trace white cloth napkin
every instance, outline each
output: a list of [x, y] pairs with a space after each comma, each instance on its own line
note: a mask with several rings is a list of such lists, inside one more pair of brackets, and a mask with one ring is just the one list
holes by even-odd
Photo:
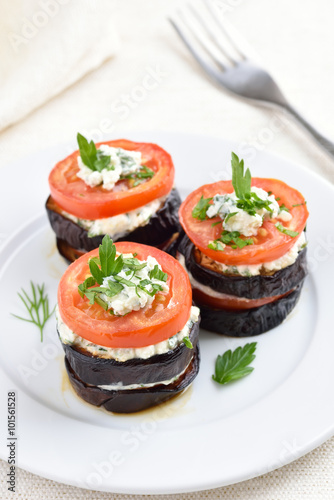
[[108, 58], [114, 55], [118, 47], [118, 38], [113, 25], [113, 11], [116, 2], [109, 0], [11, 0], [0, 5], [0, 130], [16, 122], [92, 70], [98, 67]]

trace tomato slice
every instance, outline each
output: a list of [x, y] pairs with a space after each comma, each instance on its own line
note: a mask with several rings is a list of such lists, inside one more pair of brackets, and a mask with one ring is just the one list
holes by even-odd
[[247, 299], [234, 296], [230, 295], [226, 295], [222, 297], [215, 297], [208, 295], [199, 289], [193, 288], [193, 295], [195, 303], [217, 309], [238, 310], [242, 310], [256, 308], [266, 304], [274, 302], [278, 300], [292, 292], [290, 291], [278, 296], [266, 297], [258, 299]]
[[96, 304], [90, 305], [87, 298], [81, 298], [78, 292], [78, 285], [84, 281], [86, 277], [90, 275], [88, 260], [93, 257], [98, 256], [98, 248], [84, 255], [70, 265], [60, 280], [58, 291], [58, 305], [61, 318], [68, 327], [78, 335], [98, 345], [116, 348], [137, 348], [155, 344], [174, 335], [183, 328], [189, 318], [192, 301], [192, 293], [189, 279], [186, 272], [176, 259], [162, 251], [148, 246], [130, 242], [120, 242], [115, 244], [118, 253], [138, 253], [137, 258], [144, 261], [150, 255], [159, 262], [164, 272], [168, 274], [169, 293], [157, 293], [151, 306], [119, 317], [112, 315]]
[[223, 251], [208, 249], [209, 242], [219, 238], [223, 229], [222, 224], [212, 225], [222, 219], [218, 217], [207, 220], [201, 221], [192, 217], [192, 211], [202, 196], [206, 198], [212, 197], [217, 194], [226, 194], [234, 191], [231, 181], [222, 181], [205, 185], [192, 192], [181, 205], [179, 212], [180, 222], [188, 237], [201, 252], [216, 261], [229, 265], [245, 265], [259, 264], [276, 260], [286, 253], [295, 243], [297, 239], [281, 232], [274, 226], [278, 221], [286, 228], [301, 233], [305, 227], [308, 215], [304, 197], [296, 190], [279, 180], [262, 178], [252, 178], [252, 185], [273, 193], [278, 200], [279, 205], [285, 204], [293, 218], [288, 223], [277, 219], [270, 219], [264, 222], [262, 228], [266, 231], [260, 231], [256, 237], [252, 237], [254, 244], [246, 246], [241, 249], [233, 249], [227, 245]]
[[127, 182], [121, 181], [116, 184], [113, 190], [107, 191], [100, 186], [92, 187], [87, 186], [85, 182], [76, 175], [79, 170], [77, 162], [78, 150], [73, 153], [55, 165], [49, 176], [49, 184], [52, 197], [63, 210], [79, 218], [92, 220], [109, 217], [134, 210], [153, 201], [169, 193], [173, 186], [175, 172], [171, 156], [164, 150], [155, 144], [145, 143], [138, 143], [122, 139], [121, 140], [107, 141], [96, 144], [97, 148], [102, 144], [131, 151], [138, 151], [142, 152], [143, 163], [155, 172], [154, 176], [136, 187], [129, 188]]

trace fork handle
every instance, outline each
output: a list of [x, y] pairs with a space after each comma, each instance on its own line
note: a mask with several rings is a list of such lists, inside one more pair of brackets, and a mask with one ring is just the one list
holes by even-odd
[[296, 109], [288, 103], [281, 106], [286, 110], [309, 132], [320, 146], [324, 149], [334, 158], [334, 143], [332, 142], [311, 125]]

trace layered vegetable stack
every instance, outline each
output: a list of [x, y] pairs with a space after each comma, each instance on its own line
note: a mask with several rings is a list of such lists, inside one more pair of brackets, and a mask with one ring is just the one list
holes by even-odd
[[78, 395], [91, 404], [104, 407], [110, 411], [126, 413], [141, 410], [166, 400], [188, 387], [197, 375], [199, 367], [199, 349], [198, 345], [199, 323], [199, 308], [192, 306], [192, 294], [188, 276], [180, 264], [171, 256], [156, 248], [129, 242], [113, 244], [109, 237], [105, 236], [99, 248], [81, 257], [70, 265], [60, 281], [58, 293], [57, 327], [59, 336], [65, 351], [65, 364], [71, 382]]
[[51, 225], [56, 235], [58, 250], [70, 263], [86, 252], [95, 249], [102, 241], [103, 236], [107, 234], [115, 241], [133, 241], [166, 249], [180, 229], [177, 212], [181, 202], [178, 192], [173, 187], [175, 173], [173, 163], [169, 154], [157, 145], [148, 143], [138, 143], [127, 140], [109, 141], [95, 145], [93, 141], [89, 142], [81, 135], [77, 134], [79, 149], [55, 165], [49, 176], [49, 183], [51, 194], [46, 203], [46, 208]]
[[260, 334], [280, 324], [297, 303], [306, 273], [306, 223], [308, 216], [305, 199], [300, 193], [280, 180], [260, 178], [252, 178], [249, 169], [244, 173], [244, 163], [232, 152], [232, 181], [223, 181], [205, 185], [192, 192], [182, 204], [180, 210], [180, 221], [185, 233], [178, 247], [177, 257], [188, 273], [193, 289], [194, 300], [201, 310], [203, 327], [223, 334], [234, 336], [247, 336]]

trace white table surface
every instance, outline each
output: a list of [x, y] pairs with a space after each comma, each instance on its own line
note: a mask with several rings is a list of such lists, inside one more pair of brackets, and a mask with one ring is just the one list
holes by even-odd
[[[73, 139], [78, 131], [87, 134], [93, 133], [95, 138], [103, 131], [112, 137], [118, 137], [118, 131], [161, 130], [200, 133], [234, 140], [241, 144], [248, 144], [256, 152], [264, 149], [298, 162], [334, 181], [334, 161], [328, 158], [295, 124], [281, 117], [279, 113], [252, 106], [231, 97], [210, 83], [189, 56], [166, 21], [166, 15], [173, 13], [181, 0], [113, 0], [115, 5], [114, 25], [121, 36], [121, 47], [117, 56], [27, 117], [0, 134], [0, 168], [11, 162], [43, 148]], [[332, 0], [305, 0], [301, 2], [286, 0], [220, 0], [228, 18], [259, 55], [264, 63], [272, 72], [291, 101], [330, 137], [334, 139], [334, 109], [333, 92], [334, 62], [333, 58], [334, 34], [333, 26], [334, 4]], [[285, 499], [334, 499], [334, 437], [326, 443], [306, 456], [281, 469], [239, 484], [211, 491], [171, 496], [167, 498], [202, 499], [224, 498], [276, 500]], [[33, 475], [22, 470], [18, 471], [16, 495], [6, 490], [7, 463], [0, 461], [1, 499], [113, 499], [140, 498], [130, 495], [117, 495], [87, 491], [56, 483]], [[158, 84], [144, 95], [139, 90], [147, 73], [158, 68], [161, 73]], [[120, 111], [119, 104], [125, 94], [134, 95], [129, 106]], [[277, 130], [277, 122], [283, 125]]]

